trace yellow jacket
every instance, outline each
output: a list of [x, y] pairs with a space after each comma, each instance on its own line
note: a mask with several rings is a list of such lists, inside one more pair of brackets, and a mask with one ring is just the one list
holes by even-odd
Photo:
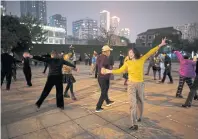
[[121, 68], [116, 70], [112, 70], [112, 73], [115, 74], [120, 74], [126, 72], [124, 71], [128, 71], [128, 73], [129, 81], [134, 82], [143, 82], [144, 66], [145, 61], [152, 55], [159, 50], [159, 48], [157, 45], [156, 47], [152, 49], [144, 55], [139, 59], [135, 60], [127, 60]]

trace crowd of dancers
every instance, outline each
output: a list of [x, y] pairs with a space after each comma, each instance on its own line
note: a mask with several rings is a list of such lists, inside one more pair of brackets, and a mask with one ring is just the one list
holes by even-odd
[[[173, 80], [171, 73], [171, 65], [172, 67], [171, 58], [165, 53], [159, 54], [158, 52], [160, 48], [166, 45], [166, 38], [164, 38], [160, 44], [152, 49], [144, 55], [141, 55], [136, 48], [129, 48], [127, 57], [120, 53], [120, 62], [119, 69], [113, 69], [114, 61], [110, 51], [114, 50], [107, 45], [102, 47], [102, 52], [98, 53], [94, 51], [91, 61], [90, 75], [94, 75], [97, 79], [100, 87], [101, 93], [97, 104], [96, 105], [96, 112], [100, 112], [103, 111], [102, 105], [105, 100], [107, 106], [111, 106], [114, 102], [109, 97], [108, 92], [110, 85], [110, 80], [113, 79], [113, 74], [123, 74], [124, 84], [127, 88], [128, 95], [129, 99], [130, 109], [131, 125], [130, 130], [138, 130], [138, 126], [137, 122], [141, 122], [142, 120], [144, 108], [144, 77], [143, 79], [144, 71], [144, 63], [149, 59], [148, 71], [147, 71], [146, 75], [149, 75], [150, 68], [154, 69], [153, 70], [154, 80], [157, 80], [156, 75], [157, 73], [159, 77], [159, 83], [164, 83], [168, 74], [170, 81], [169, 83], [172, 84]], [[76, 64], [76, 58], [75, 53], [67, 53], [61, 52], [61, 54], [57, 53], [56, 51], [52, 51], [51, 54], [48, 54], [40, 56], [33, 56], [26, 52], [23, 54], [23, 58], [21, 61], [16, 59], [11, 55], [7, 53], [1, 53], [1, 67], [2, 65], [1, 74], [1, 84], [2, 86], [5, 76], [7, 81], [6, 88], [8, 90], [10, 90], [11, 79], [13, 75], [12, 66], [19, 62], [19, 63], [23, 63], [23, 70], [27, 84], [30, 88], [32, 86], [31, 77], [32, 75], [30, 65], [30, 59], [41, 61], [45, 63], [44, 74], [46, 70], [49, 66], [49, 70], [46, 83], [42, 92], [38, 100], [35, 104], [38, 109], [40, 108], [43, 102], [50, 92], [54, 85], [56, 88], [56, 104], [59, 109], [64, 109], [64, 97], [69, 98], [70, 96], [68, 92], [70, 90], [72, 100], [77, 100], [77, 99], [73, 90], [73, 85], [76, 81], [72, 73], [72, 70], [77, 71]], [[195, 60], [190, 60], [188, 56], [186, 55], [183, 56], [179, 51], [174, 51], [180, 63], [179, 78], [179, 83], [176, 94], [176, 98], [183, 98], [182, 91], [185, 81], [190, 89], [186, 102], [181, 107], [191, 107], [193, 99], [198, 101], [198, 96], [197, 92], [198, 86], [198, 62]], [[64, 93], [63, 90], [63, 84], [67, 84]], [[137, 109], [139, 110], [140, 114], [137, 114]]]

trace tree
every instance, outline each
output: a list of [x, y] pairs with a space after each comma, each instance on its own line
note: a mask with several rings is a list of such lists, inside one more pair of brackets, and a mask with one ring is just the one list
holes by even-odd
[[1, 46], [3, 50], [8, 52], [13, 51], [22, 51], [28, 49], [31, 45], [31, 39], [30, 34], [28, 28], [24, 25], [20, 24], [19, 19], [17, 17], [9, 16], [2, 16], [1, 19], [2, 26], [1, 27], [1, 31], [2, 35], [1, 40]]
[[122, 43], [122, 39], [125, 43], [126, 41], [127, 46], [130, 42], [130, 40], [124, 36], [120, 36], [121, 41]]
[[44, 43], [47, 39], [48, 38], [44, 35], [49, 32], [43, 30], [41, 23], [36, 18], [29, 14], [25, 15], [27, 16], [21, 16], [20, 21], [21, 23], [26, 25], [30, 31], [30, 34], [33, 42], [37, 43], [39, 42]]
[[192, 41], [184, 40], [182, 40], [186, 42], [185, 43], [183, 46], [183, 50], [187, 52], [191, 52], [190, 53], [193, 51], [197, 52], [198, 50], [198, 38], [196, 38]]

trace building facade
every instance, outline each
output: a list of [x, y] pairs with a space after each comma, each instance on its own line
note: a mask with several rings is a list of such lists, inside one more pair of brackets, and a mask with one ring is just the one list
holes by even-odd
[[[65, 34], [66, 32], [64, 28], [53, 27], [49, 26], [42, 26], [43, 30], [43, 31], [47, 32], [44, 36], [48, 39], [43, 43], [46, 44], [65, 44]], [[36, 43], [40, 43], [42, 42], [38, 42]], [[31, 42], [34, 43], [36, 42]]]
[[47, 16], [46, 1], [20, 1], [20, 6], [21, 16], [24, 16], [29, 14], [31, 15], [40, 21], [42, 24], [47, 25]]
[[122, 28], [119, 33], [119, 36], [121, 36], [125, 37], [129, 39], [130, 37], [130, 29], [128, 28]]
[[186, 39], [192, 42], [195, 38], [198, 38], [198, 23], [191, 23], [187, 24], [174, 27], [175, 29], [181, 31], [182, 33], [182, 39]]
[[1, 15], [5, 16], [6, 14], [6, 1], [1, 1]]
[[104, 30], [109, 31], [110, 27], [110, 21], [111, 23], [110, 18], [110, 12], [109, 12], [105, 10], [104, 10], [100, 12], [100, 27], [106, 29]]
[[97, 38], [98, 32], [98, 28], [97, 21], [89, 18], [84, 18], [86, 19], [83, 19], [72, 22], [72, 28], [73, 36], [79, 39], [93, 39]]
[[164, 28], [150, 29], [145, 32], [138, 34], [136, 41], [136, 46], [141, 47], [143, 46], [148, 47], [152, 47], [152, 44], [156, 36], [162, 34], [177, 34], [181, 36], [181, 32], [177, 30], [172, 27], [166, 27]]
[[49, 17], [49, 26], [61, 28], [64, 28], [66, 32], [66, 36], [67, 34], [67, 21], [66, 17], [62, 17], [60, 14], [56, 14]]
[[114, 27], [114, 32], [117, 36], [119, 34], [119, 30], [120, 18], [116, 16], [112, 16], [114, 17], [111, 17], [111, 23], [110, 25], [113, 29]]

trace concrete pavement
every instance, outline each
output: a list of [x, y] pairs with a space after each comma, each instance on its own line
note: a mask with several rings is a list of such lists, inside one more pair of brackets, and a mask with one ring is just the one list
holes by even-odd
[[[65, 110], [56, 109], [55, 88], [54, 88], [41, 107], [39, 111], [35, 108], [34, 104], [40, 95], [45, 83], [47, 75], [42, 74], [43, 67], [32, 68], [33, 77], [32, 81], [33, 85], [32, 87], [27, 87], [21, 70], [18, 71], [18, 80], [11, 85], [11, 89], [9, 92], [5, 90], [5, 83], [2, 88], [1, 94], [1, 138], [4, 139], [92, 139], [96, 138], [101, 139], [170, 139], [197, 139], [198, 135], [198, 101], [194, 101], [192, 107], [185, 109], [180, 107], [184, 102], [189, 91], [186, 84], [183, 91], [184, 99], [180, 99], [174, 98], [178, 83], [178, 73], [173, 71], [174, 85], [164, 84], [157, 84], [153, 81], [151, 76], [145, 76], [145, 103], [144, 118], [140, 125], [139, 130], [135, 132], [129, 131], [130, 124], [128, 99], [121, 75], [116, 77], [114, 81], [111, 81], [111, 86], [109, 92], [110, 99], [114, 100], [116, 102], [110, 107], [106, 107], [104, 102], [104, 111], [100, 113], [95, 113], [95, 106], [100, 95], [99, 86], [98, 88], [97, 80], [89, 75], [89, 68], [81, 65], [79, 67], [81, 71], [74, 74], [77, 81], [74, 85], [74, 90], [78, 100], [74, 101], [70, 99], [65, 99]], [[178, 69], [178, 65], [173, 65], [173, 69]], [[144, 68], [147, 69], [147, 63]]]

